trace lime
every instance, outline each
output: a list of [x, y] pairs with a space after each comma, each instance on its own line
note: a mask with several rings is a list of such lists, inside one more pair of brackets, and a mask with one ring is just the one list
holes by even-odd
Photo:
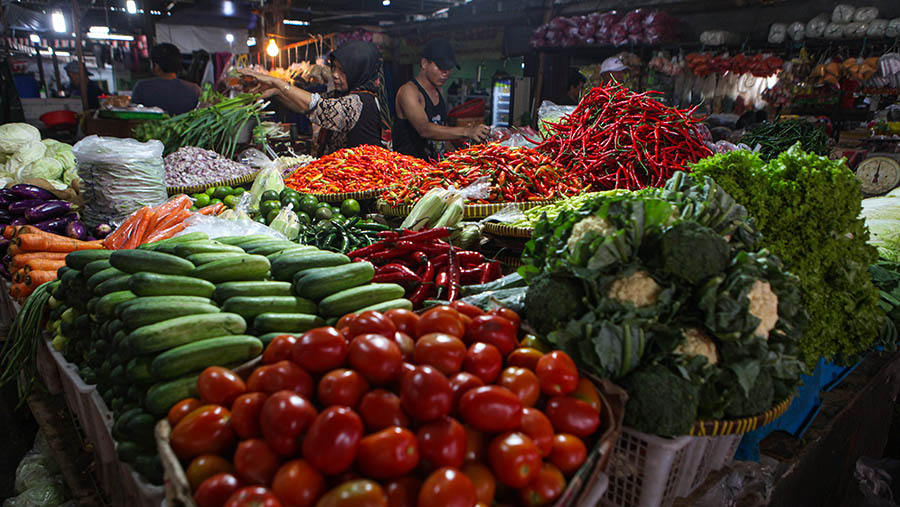
[[264, 225], [268, 225], [266, 221], [266, 217], [264, 216], [257, 216], [255, 219], [255, 221]]
[[233, 191], [232, 187], [228, 186], [221, 186], [223, 187], [218, 187], [214, 190], [213, 197], [220, 199], [222, 199], [227, 196], [231, 194]]
[[286, 187], [280, 192], [279, 197], [282, 201], [286, 198], [289, 197], [296, 197], [299, 201], [300, 195], [300, 194], [294, 190]]
[[275, 219], [280, 212], [280, 210], [278, 209], [273, 209], [266, 214], [266, 220], [267, 224], [271, 224]]
[[280, 202], [276, 200], [268, 200], [262, 202], [259, 207], [260, 215], [264, 217], [268, 215], [272, 210], [280, 210], [281, 206]]
[[205, 190], [205, 192], [208, 196], [212, 196], [215, 193], [216, 187], [210, 187]]
[[300, 209], [307, 214], [312, 215], [315, 213], [318, 204], [318, 200], [315, 197], [310, 195], [306, 195], [300, 199]]
[[311, 220], [310, 215], [302, 211], [297, 212], [297, 214], [300, 223], [305, 224], [311, 224]]
[[194, 205], [198, 207], [203, 207], [209, 204], [211, 199], [209, 195], [205, 193], [195, 194]]
[[314, 216], [317, 221], [330, 220], [334, 215], [330, 207], [320, 207], [314, 211]]
[[345, 216], [339, 213], [334, 213], [331, 219], [332, 221], [336, 223], [341, 224], [345, 223], [347, 220]]
[[235, 187], [231, 193], [234, 195], [239, 196], [246, 192], [247, 192], [247, 190], [243, 188], [239, 187]]
[[217, 198], [212, 198], [214, 199], [210, 199], [209, 203], [210, 205], [214, 204], [218, 204], [223, 202], [221, 199]]
[[200, 209], [195, 206], [191, 206], [193, 207], [189, 208], [189, 211], [193, 212], [199, 210], [197, 209]]
[[279, 200], [279, 196], [277, 192], [273, 190], [268, 190], [264, 192], [263, 192], [260, 198], [261, 201]]
[[361, 209], [360, 205], [358, 201], [354, 199], [347, 199], [342, 202], [340, 206], [340, 210], [342, 214], [348, 217], [352, 217], [358, 215]]
[[234, 208], [237, 199], [236, 195], [232, 194], [227, 196], [223, 199], [223, 203], [228, 207], [230, 208]]
[[298, 197], [292, 196], [286, 196], [288, 197], [282, 198], [281, 202], [283, 207], [287, 207], [289, 204], [292, 205], [292, 210], [296, 211], [300, 210], [300, 201]]

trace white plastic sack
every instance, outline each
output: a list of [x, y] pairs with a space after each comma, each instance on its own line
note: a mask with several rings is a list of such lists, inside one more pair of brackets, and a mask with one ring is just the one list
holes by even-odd
[[770, 28], [767, 40], [771, 44], [780, 44], [784, 42], [787, 36], [787, 25], [783, 23], [773, 23]]
[[154, 140], [143, 143], [133, 139], [108, 138], [92, 135], [81, 140], [73, 148], [78, 166], [78, 174], [83, 181], [82, 194], [85, 205], [82, 211], [82, 219], [90, 228], [102, 223], [118, 224], [141, 206], [154, 206], [166, 201], [165, 174], [162, 155], [164, 147], [160, 141]]
[[900, 18], [896, 18], [889, 21], [886, 28], [885, 36], [891, 38], [900, 37]]
[[844, 35], [844, 30], [847, 25], [839, 23], [832, 22], [827, 25], [823, 35], [827, 39], [841, 39]]
[[878, 18], [879, 13], [879, 9], [876, 7], [861, 7], [856, 10], [854, 17], [854, 21], [862, 23], [867, 23], [872, 21]]
[[797, 41], [803, 40], [805, 36], [805, 31], [806, 25], [801, 22], [794, 22], [789, 25], [787, 31], [788, 34], [792, 40]]
[[822, 38], [825, 29], [829, 22], [828, 14], [821, 14], [808, 21], [805, 28], [805, 36], [808, 38]]
[[239, 218], [235, 220], [230, 220], [214, 216], [203, 215], [195, 213], [184, 221], [186, 227], [175, 237], [195, 232], [205, 232], [210, 239], [220, 237], [254, 235], [264, 235], [283, 240], [287, 239], [285, 235], [266, 226], [248, 218]]
[[865, 37], [866, 31], [868, 28], [868, 23], [862, 23], [854, 21], [844, 26], [844, 36], [851, 38], [860, 38]]
[[832, 13], [832, 22], [836, 23], [845, 24], [853, 21], [856, 10], [855, 6], [844, 4], [839, 4], [834, 9]]
[[867, 31], [867, 37], [880, 38], [885, 37], [886, 29], [889, 21], [882, 19], [876, 19], [871, 22]]

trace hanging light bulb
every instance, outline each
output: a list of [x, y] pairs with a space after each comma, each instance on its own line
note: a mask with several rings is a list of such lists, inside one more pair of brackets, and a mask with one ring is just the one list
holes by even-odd
[[271, 57], [276, 57], [279, 53], [279, 49], [274, 39], [270, 39], [266, 49], [267, 54]]

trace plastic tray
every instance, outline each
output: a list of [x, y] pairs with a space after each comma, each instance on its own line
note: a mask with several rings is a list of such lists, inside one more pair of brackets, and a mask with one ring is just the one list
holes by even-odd
[[100, 117], [127, 120], [142, 120], [163, 119], [164, 113], [157, 112], [135, 111], [118, 111], [101, 109], [99, 112]]
[[49, 341], [41, 339], [37, 349], [36, 360], [36, 364], [38, 376], [49, 393], [54, 395], [62, 392], [62, 382], [60, 375], [58, 361], [54, 354], [59, 354], [52, 347]]

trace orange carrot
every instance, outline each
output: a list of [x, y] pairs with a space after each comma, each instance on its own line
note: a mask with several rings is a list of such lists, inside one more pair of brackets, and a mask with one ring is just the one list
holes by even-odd
[[22, 269], [15, 271], [12, 275], [12, 281], [15, 283], [23, 283], [25, 278], [25, 274], [23, 270]]
[[35, 288], [47, 282], [55, 280], [57, 277], [56, 271], [43, 270], [45, 271], [32, 271], [25, 276], [25, 285], [28, 287]]
[[181, 194], [164, 203], [159, 205], [154, 208], [160, 216], [164, 217], [174, 212], [184, 209], [190, 208], [192, 204], [192, 200], [186, 194]]
[[23, 283], [16, 283], [11, 286], [10, 290], [10, 294], [15, 298], [21, 300], [26, 298], [33, 292], [35, 287], [31, 287], [27, 286]]
[[181, 223], [192, 215], [189, 210], [181, 210], [177, 212], [172, 214], [171, 214], [163, 220], [160, 221], [157, 225], [157, 230], [163, 230], [168, 228], [176, 224]]
[[27, 261], [36, 260], [64, 260], [68, 252], [32, 252], [28, 253], [22, 253], [12, 257], [9, 267], [11, 272], [22, 268]]
[[21, 251], [40, 252], [70, 252], [78, 250], [95, 249], [103, 249], [102, 241], [82, 241], [58, 235], [48, 236], [33, 234], [25, 234], [17, 236], [12, 243]]
[[142, 244], [149, 243], [166, 239], [173, 237], [177, 233], [185, 229], [186, 225], [182, 222], [174, 225], [166, 229], [159, 230], [155, 231], [142, 242]]
[[26, 261], [22, 268], [26, 274], [32, 271], [55, 271], [66, 264], [64, 260], [40, 259], [31, 259], [33, 260]]
[[12, 256], [10, 257], [15, 256], [24, 253], [18, 246], [13, 243], [8, 246], [7, 251], [7, 255]]
[[206, 206], [198, 210], [197, 213], [204, 215], [214, 216], [218, 214], [222, 211], [225, 207], [223, 203], [217, 203], [210, 205]]
[[152, 213], [149, 207], [144, 207], [137, 211], [137, 220], [135, 224], [134, 229], [129, 235], [128, 240], [123, 244], [122, 249], [132, 249], [139, 245], [141, 240], [142, 239], [148, 223], [149, 215]]
[[2, 234], [5, 239], [11, 239], [14, 235], [20, 226], [16, 226], [8, 225], [3, 228]]
[[147, 221], [147, 225], [143, 234], [139, 239], [138, 244], [142, 244], [147, 237], [155, 231], [159, 222], [161, 215], [155, 210], [151, 208]]
[[148, 207], [143, 207], [130, 215], [118, 228], [105, 238], [104, 243], [108, 249], [119, 249], [128, 239], [130, 235], [140, 218], [140, 213]]

